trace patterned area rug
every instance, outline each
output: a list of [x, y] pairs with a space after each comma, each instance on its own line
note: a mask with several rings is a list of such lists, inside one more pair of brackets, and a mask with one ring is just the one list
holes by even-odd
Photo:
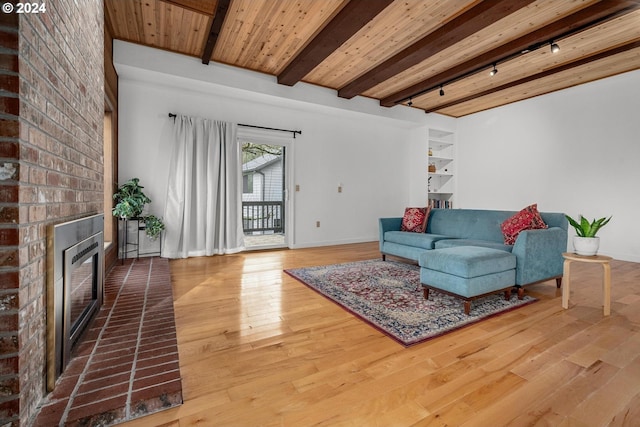
[[424, 299], [422, 287], [420, 283], [418, 266], [393, 261], [369, 260], [357, 262], [315, 267], [284, 270], [290, 275], [340, 305], [405, 346], [410, 346], [488, 318], [537, 301], [534, 297], [525, 296], [523, 300], [518, 300], [515, 292], [509, 301], [505, 301], [503, 292], [472, 301], [470, 316], [465, 315], [462, 300], [436, 291], [430, 291], [429, 301]]

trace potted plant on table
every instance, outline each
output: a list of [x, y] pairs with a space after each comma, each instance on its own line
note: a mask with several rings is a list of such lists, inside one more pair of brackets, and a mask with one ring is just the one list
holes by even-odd
[[575, 220], [569, 216], [565, 215], [571, 226], [573, 226], [577, 234], [573, 239], [574, 248], [576, 254], [581, 255], [592, 256], [596, 255], [599, 247], [599, 238], [595, 235], [600, 229], [610, 221], [611, 217], [607, 218], [594, 219], [593, 221], [589, 222], [586, 218], [581, 215], [579, 221]]
[[121, 219], [136, 219], [145, 221], [146, 234], [152, 239], [157, 238], [160, 232], [166, 228], [161, 219], [153, 215], [142, 216], [144, 208], [147, 203], [151, 203], [151, 199], [141, 190], [145, 187], [139, 185], [139, 178], [132, 178], [120, 186], [117, 191], [113, 196], [113, 198], [116, 204], [112, 211], [113, 216], [119, 217]]

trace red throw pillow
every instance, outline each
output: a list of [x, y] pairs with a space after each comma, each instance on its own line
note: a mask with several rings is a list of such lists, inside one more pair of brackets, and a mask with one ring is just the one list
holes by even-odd
[[532, 229], [544, 229], [548, 228], [537, 209], [537, 204], [533, 204], [523, 209], [506, 220], [501, 224], [501, 228], [504, 238], [505, 245], [513, 245], [521, 231]]
[[416, 232], [423, 233], [426, 229], [428, 218], [430, 211], [430, 207], [424, 208], [406, 208], [402, 221], [401, 227], [401, 231]]
[[533, 214], [532, 227], [532, 229], [545, 229], [549, 226], [545, 223], [537, 209], [537, 204], [534, 204], [524, 209], [530, 209]]

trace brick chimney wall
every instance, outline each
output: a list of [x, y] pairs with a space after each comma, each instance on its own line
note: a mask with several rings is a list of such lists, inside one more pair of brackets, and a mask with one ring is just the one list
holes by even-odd
[[27, 425], [46, 393], [46, 226], [103, 212], [103, 150], [104, 78], [103, 5], [101, 0], [64, 0], [44, 1], [46, 12], [22, 14], [0, 12], [0, 425]]

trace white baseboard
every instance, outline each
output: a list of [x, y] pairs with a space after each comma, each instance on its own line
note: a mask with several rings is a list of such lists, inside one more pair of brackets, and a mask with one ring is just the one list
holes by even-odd
[[378, 238], [367, 238], [347, 239], [335, 241], [308, 242], [295, 243], [291, 245], [291, 249], [298, 249], [316, 247], [340, 245], [359, 243], [378, 242]]

